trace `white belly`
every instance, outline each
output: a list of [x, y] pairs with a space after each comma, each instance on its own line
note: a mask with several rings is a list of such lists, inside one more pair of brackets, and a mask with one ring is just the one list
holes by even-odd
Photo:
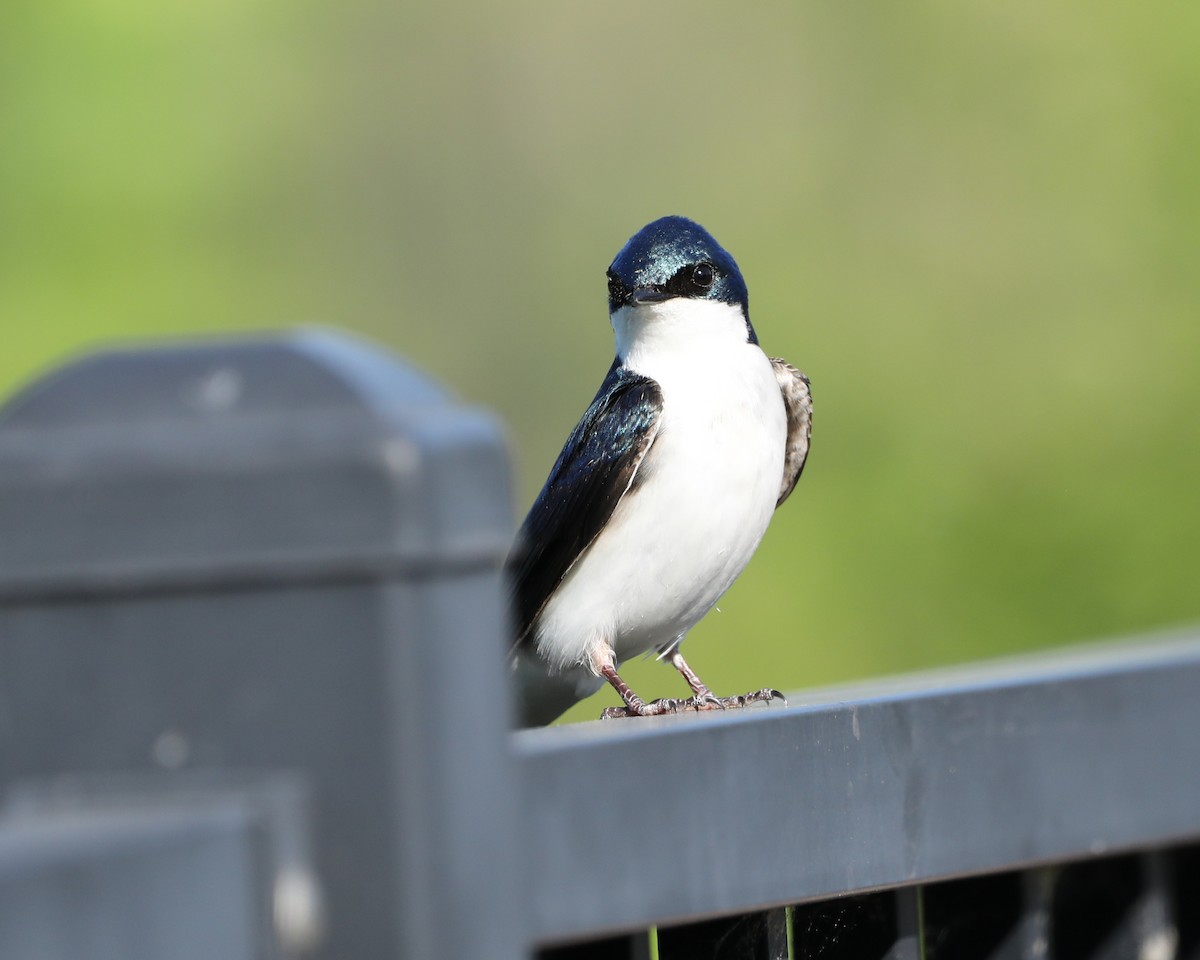
[[674, 351], [666, 357], [632, 355], [625, 360], [632, 368], [656, 380], [663, 392], [663, 411], [660, 429], [640, 471], [636, 488], [625, 496], [607, 525], [546, 604], [536, 628], [539, 655], [559, 669], [579, 664], [591, 668], [607, 646], [618, 662], [653, 649], [661, 649], [685, 633], [709, 611], [745, 567], [764, 534], [774, 509], [783, 469], [786, 429], [783, 401], [768, 359], [755, 344], [721, 344], [721, 350]]

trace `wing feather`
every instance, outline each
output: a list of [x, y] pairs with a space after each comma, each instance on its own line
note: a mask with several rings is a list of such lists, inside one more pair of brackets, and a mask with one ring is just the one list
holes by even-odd
[[506, 565], [514, 600], [517, 645], [527, 641], [534, 621], [556, 588], [599, 533], [631, 486], [659, 427], [663, 396], [655, 380], [633, 373], [615, 361], [597, 395], [567, 441], [546, 482], [517, 535]]
[[803, 470], [810, 446], [813, 407], [809, 379], [796, 368], [780, 358], [770, 358], [785, 405], [787, 420], [787, 435], [784, 467], [777, 507], [786, 500], [794, 488]]

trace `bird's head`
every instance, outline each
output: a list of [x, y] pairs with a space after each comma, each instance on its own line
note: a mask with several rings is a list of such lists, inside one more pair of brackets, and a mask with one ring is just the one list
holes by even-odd
[[627, 309], [640, 313], [646, 308], [676, 300], [688, 300], [736, 307], [744, 321], [747, 341], [758, 343], [749, 319], [747, 287], [735, 260], [701, 225], [682, 216], [667, 216], [654, 221], [642, 228], [620, 250], [607, 271], [610, 316]]

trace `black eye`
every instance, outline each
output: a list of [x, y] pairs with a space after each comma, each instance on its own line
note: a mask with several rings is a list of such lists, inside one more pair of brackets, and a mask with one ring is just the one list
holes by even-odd
[[624, 291], [621, 283], [616, 274], [611, 271], [607, 271], [608, 292], [610, 300], [620, 301], [624, 295]]
[[714, 282], [715, 276], [715, 270], [712, 264], [707, 262], [702, 262], [693, 266], [691, 277], [692, 282], [697, 286], [703, 288], [708, 288]]

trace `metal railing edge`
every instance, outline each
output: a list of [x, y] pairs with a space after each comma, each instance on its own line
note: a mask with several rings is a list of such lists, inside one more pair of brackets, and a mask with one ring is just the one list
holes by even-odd
[[1165, 843], [1200, 832], [1200, 630], [1179, 629], [1131, 641], [1107, 642], [792, 695], [790, 706], [705, 715], [588, 723], [513, 734], [530, 860], [533, 939], [540, 943], [640, 928], [663, 920], [716, 915]]

